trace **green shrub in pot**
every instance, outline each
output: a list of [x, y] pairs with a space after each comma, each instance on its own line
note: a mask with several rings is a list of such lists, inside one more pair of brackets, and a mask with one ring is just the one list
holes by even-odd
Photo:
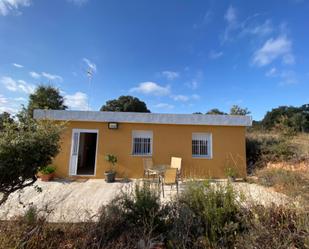
[[110, 168], [109, 170], [105, 172], [105, 178], [106, 182], [114, 182], [115, 180], [116, 171], [115, 168], [117, 161], [118, 161], [116, 156], [112, 154], [108, 154], [105, 156], [105, 160], [110, 163]]

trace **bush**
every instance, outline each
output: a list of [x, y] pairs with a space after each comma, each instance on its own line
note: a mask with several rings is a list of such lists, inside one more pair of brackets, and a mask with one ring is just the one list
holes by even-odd
[[46, 175], [54, 173], [56, 169], [55, 166], [51, 165], [49, 165], [47, 166], [39, 168], [41, 169], [38, 171], [44, 175]]
[[131, 248], [127, 245], [137, 246], [133, 242], [139, 241], [146, 245], [153, 243], [158, 240], [161, 241], [159, 238], [162, 233], [166, 232], [166, 218], [169, 211], [169, 206], [161, 205], [159, 192], [151, 189], [148, 183], [143, 182], [141, 186], [136, 184], [133, 192], [124, 192], [118, 196], [108, 205], [102, 208], [98, 224], [96, 230], [96, 236], [98, 239], [97, 243], [102, 247], [109, 247], [107, 246], [114, 243], [119, 244], [119, 248], [125, 244], [127, 248]]
[[35, 224], [38, 220], [38, 215], [37, 208], [34, 206], [30, 206], [26, 211], [23, 218], [26, 224], [31, 225]]
[[255, 134], [249, 134], [246, 138], [246, 153], [247, 157], [248, 173], [252, 173], [253, 169], [265, 166], [269, 162], [288, 161], [294, 158], [296, 153], [296, 149], [286, 138], [278, 136], [267, 135]]
[[252, 222], [248, 233], [242, 235], [237, 238], [236, 247], [245, 249], [250, 248], [262, 248], [266, 249], [281, 248], [309, 248], [309, 216], [308, 212], [298, 211], [283, 207], [284, 206], [277, 206], [273, 204], [271, 207], [265, 207], [260, 205], [251, 207], [251, 211], [254, 218]]
[[37, 180], [36, 175], [39, 169], [43, 165], [49, 165], [60, 150], [60, 138], [63, 127], [50, 121], [36, 121], [27, 117], [24, 117], [23, 121], [16, 122], [11, 124], [6, 124], [4, 128], [0, 132], [0, 205], [4, 203], [11, 193], [23, 188], [32, 185]]
[[[193, 241], [203, 247], [220, 248], [231, 248], [238, 233], [244, 232], [247, 228], [246, 218], [247, 214], [236, 199], [236, 194], [231, 185], [223, 186], [217, 186], [211, 185], [207, 182], [202, 183], [192, 183], [184, 193], [180, 196], [177, 213], [180, 214], [184, 214], [185, 216], [181, 218], [188, 217], [189, 222], [183, 230], [184, 234], [180, 230], [172, 231], [173, 236], [181, 235], [173, 239], [173, 246], [177, 248], [181, 244], [187, 244], [183, 247], [188, 248]], [[192, 233], [188, 237], [192, 237], [190, 240], [186, 239], [188, 236], [185, 231]], [[179, 220], [176, 220], [176, 229], [179, 222]], [[190, 242], [188, 245], [182, 238]]]

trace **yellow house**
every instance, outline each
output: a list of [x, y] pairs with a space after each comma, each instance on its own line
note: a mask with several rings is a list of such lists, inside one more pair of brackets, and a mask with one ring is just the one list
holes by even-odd
[[113, 112], [79, 111], [47, 110], [34, 110], [34, 119], [48, 119], [58, 121], [66, 121], [66, 128], [62, 135], [61, 150], [52, 163], [57, 167], [56, 174], [60, 177], [73, 177], [104, 178], [104, 173], [111, 166], [104, 160], [107, 154], [117, 155], [118, 161], [116, 168], [117, 177], [139, 178], [143, 176], [143, 158], [151, 156], [155, 164], [170, 164], [171, 157], [182, 157], [182, 173], [184, 177], [205, 178], [226, 178], [226, 168], [234, 168], [240, 177], [246, 176], [246, 163], [245, 140], [246, 127], [252, 124], [251, 117], [245, 116], [215, 115], [187, 114], [165, 114], [143, 113]]

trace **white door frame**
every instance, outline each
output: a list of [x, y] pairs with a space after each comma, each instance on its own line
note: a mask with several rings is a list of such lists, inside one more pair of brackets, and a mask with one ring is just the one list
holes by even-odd
[[[94, 176], [96, 175], [97, 157], [98, 146], [99, 136], [99, 130], [97, 129], [72, 129], [71, 149], [70, 154], [69, 170], [68, 171], [69, 176]], [[80, 133], [95, 133], [97, 134], [96, 141], [95, 161], [94, 170], [94, 174], [92, 175], [81, 175], [77, 174], [77, 170], [78, 158], [79, 145]], [[78, 133], [78, 139], [76, 147], [77, 151], [77, 159], [75, 158], [73, 158], [74, 142], [74, 134]]]

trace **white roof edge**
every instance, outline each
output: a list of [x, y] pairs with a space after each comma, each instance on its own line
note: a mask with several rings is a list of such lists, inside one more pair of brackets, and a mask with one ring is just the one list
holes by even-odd
[[252, 126], [252, 120], [251, 116], [222, 115], [215, 115], [193, 114], [169, 114], [147, 113], [125, 112], [112, 112], [90, 111], [78, 111], [56, 110], [47, 110], [35, 109], [33, 115], [35, 119], [45, 119], [65, 121], [76, 121], [99, 122], [108, 122], [131, 123], [165, 124], [192, 125], [204, 125], [227, 126]]

